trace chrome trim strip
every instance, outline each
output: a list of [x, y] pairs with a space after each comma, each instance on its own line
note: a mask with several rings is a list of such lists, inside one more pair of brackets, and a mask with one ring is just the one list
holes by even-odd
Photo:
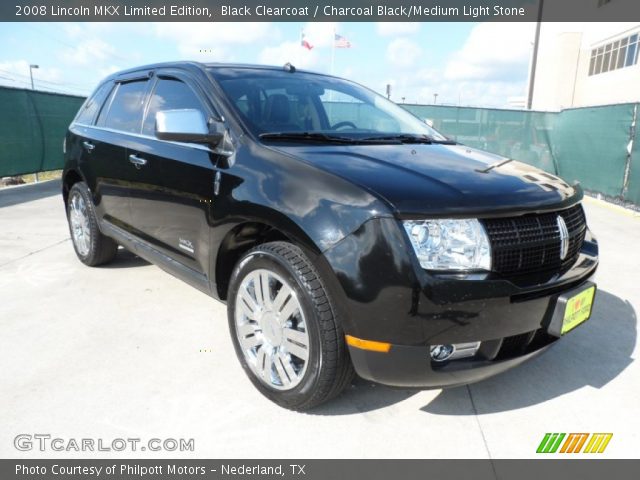
[[163, 140], [153, 136], [122, 131], [109, 128], [105, 127], [99, 127], [94, 125], [90, 125], [78, 123], [74, 123], [73, 126], [77, 126], [102, 131], [119, 134], [126, 135], [136, 138], [141, 138], [179, 146], [195, 148], [212, 153], [216, 154], [217, 152], [204, 145], [199, 144], [179, 142]]
[[452, 360], [460, 358], [464, 358], [474, 356], [478, 350], [480, 346], [481, 342], [473, 342], [453, 344], [454, 351], [448, 359], [448, 360]]
[[568, 253], [569, 249], [569, 233], [564, 218], [558, 214], [557, 219], [557, 223], [559, 231], [560, 239], [560, 259], [563, 260], [565, 259]]

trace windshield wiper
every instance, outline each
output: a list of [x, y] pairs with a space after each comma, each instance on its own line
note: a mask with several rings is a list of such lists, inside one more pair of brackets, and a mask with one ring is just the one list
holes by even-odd
[[380, 136], [370, 137], [363, 139], [369, 141], [377, 140], [380, 141], [396, 141], [400, 143], [413, 144], [439, 144], [454, 145], [457, 143], [452, 140], [443, 140], [435, 139], [427, 135], [407, 134], [396, 134], [398, 135]]
[[276, 132], [274, 133], [263, 133], [259, 135], [259, 138], [265, 140], [275, 140], [308, 141], [328, 143], [339, 143], [350, 144], [357, 143], [359, 141], [348, 137], [328, 135], [326, 134], [314, 132]]
[[352, 144], [400, 144], [404, 143], [411, 144], [454, 144], [457, 143], [449, 140], [437, 140], [425, 135], [402, 134], [385, 136], [385, 135], [369, 137], [348, 137], [328, 134], [317, 132], [271, 132], [259, 134], [259, 139], [265, 140], [304, 141], [327, 143]]

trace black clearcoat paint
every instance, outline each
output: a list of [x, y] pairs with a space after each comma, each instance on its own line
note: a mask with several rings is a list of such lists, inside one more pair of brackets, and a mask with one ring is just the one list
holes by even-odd
[[[264, 226], [306, 249], [322, 272], [333, 293], [347, 333], [365, 339], [389, 342], [397, 346], [387, 355], [351, 350], [355, 367], [364, 377], [390, 384], [438, 386], [479, 379], [520, 362], [514, 361], [499, 364], [475, 374], [432, 377], [428, 359], [428, 344], [494, 340], [543, 328], [558, 294], [585, 281], [597, 269], [598, 244], [589, 231], [576, 264], [566, 271], [509, 281], [495, 274], [434, 274], [421, 269], [400, 221], [409, 218], [511, 216], [568, 208], [583, 199], [581, 189], [527, 165], [512, 161], [485, 173], [481, 171], [504, 158], [461, 145], [316, 145], [260, 141], [246, 128], [207, 68], [229, 68], [186, 63], [150, 65], [113, 75], [106, 82], [171, 75], [186, 81], [200, 96], [211, 118], [222, 121], [233, 146], [233, 156], [223, 155], [214, 148], [173, 143], [146, 136], [113, 131], [94, 125], [72, 123], [66, 138], [65, 196], [70, 179], [79, 176], [90, 186], [103, 231], [145, 257], [215, 297], [225, 296], [225, 252], [243, 245], [243, 234]], [[426, 379], [422, 379], [423, 363], [410, 362], [411, 368], [390, 368], [389, 363], [423, 356]], [[255, 72], [281, 74], [281, 69], [234, 66], [234, 72]], [[127, 158], [132, 154], [148, 160], [145, 166], [137, 169]], [[180, 248], [180, 239], [187, 239], [193, 245], [193, 253]], [[217, 176], [219, 193], [213, 193]], [[95, 146], [90, 153], [84, 143]], [[403, 380], [403, 371], [412, 373]]]

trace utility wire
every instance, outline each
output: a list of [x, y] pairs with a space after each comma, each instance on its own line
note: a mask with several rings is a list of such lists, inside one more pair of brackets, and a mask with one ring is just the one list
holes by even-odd
[[[58, 43], [66, 46], [72, 48], [77, 48], [77, 45], [67, 42], [51, 34], [40, 29], [36, 28], [32, 25], [28, 24], [25, 24], [26, 27], [40, 34], [49, 38]], [[126, 58], [111, 52], [105, 51], [104, 54], [120, 61], [130, 62], [130, 60]]]
[[[64, 87], [68, 86], [84, 88], [90, 89], [91, 87], [90, 85], [86, 84], [62, 83], [49, 80], [40, 79], [36, 78], [37, 79], [33, 79], [39, 83], [45, 83]], [[21, 77], [30, 80], [31, 76], [27, 75], [0, 69], [0, 72], [18, 77]]]
[[[85, 97], [89, 94], [86, 92], [74, 91], [58, 87], [52, 87], [41, 85], [37, 85], [35, 91], [42, 91], [54, 93], [59, 93], [71, 95], [76, 96], [81, 96]], [[17, 84], [16, 87], [21, 88], [31, 89], [31, 83], [28, 81], [13, 78], [2, 76], [0, 76], [0, 79], [8, 80]]]
[[[34, 79], [34, 82], [38, 89], [46, 91], [52, 91], [74, 95], [87, 96], [91, 89], [90, 87], [77, 85], [78, 84], [65, 84], [46, 80]], [[2, 78], [22, 85], [26, 87], [31, 87], [31, 82], [29, 77], [4, 70], [0, 70], [0, 73], [11, 75], [15, 77], [24, 77], [24, 79], [20, 78], [13, 78], [5, 76], [0, 76]], [[67, 87], [77, 87], [75, 88], [69, 88]]]

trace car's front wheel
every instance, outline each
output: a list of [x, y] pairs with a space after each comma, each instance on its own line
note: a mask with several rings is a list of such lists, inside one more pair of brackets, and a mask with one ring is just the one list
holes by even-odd
[[89, 189], [84, 182], [78, 182], [71, 187], [67, 200], [67, 215], [71, 237], [76, 254], [83, 263], [90, 266], [97, 266], [111, 261], [117, 253], [118, 245], [114, 240], [104, 235], [100, 231]]
[[312, 263], [300, 248], [286, 242], [271, 242], [252, 249], [239, 261], [232, 275], [228, 300], [228, 312], [230, 328], [237, 355], [244, 369], [255, 386], [267, 397], [283, 407], [298, 410], [310, 409], [338, 395], [351, 381], [353, 372], [342, 330], [336, 319], [332, 303], [323, 281]]

